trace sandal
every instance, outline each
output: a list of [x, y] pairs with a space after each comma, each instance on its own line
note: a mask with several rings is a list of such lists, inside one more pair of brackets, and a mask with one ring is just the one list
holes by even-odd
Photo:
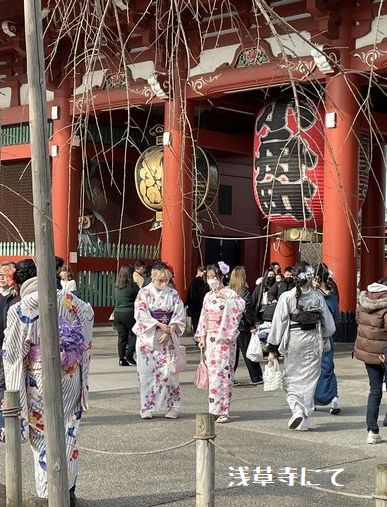
[[227, 416], [218, 416], [215, 422], [218, 423], [228, 423], [229, 421], [229, 417]]

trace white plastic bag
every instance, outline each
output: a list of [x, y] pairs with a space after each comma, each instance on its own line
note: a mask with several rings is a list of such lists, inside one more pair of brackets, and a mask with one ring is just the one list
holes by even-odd
[[264, 391], [277, 391], [283, 389], [283, 375], [279, 368], [279, 364], [276, 358], [272, 364], [268, 363], [265, 367], [263, 374], [264, 386]]
[[263, 361], [263, 352], [261, 343], [258, 332], [253, 332], [255, 333], [252, 333], [248, 348], [245, 356], [253, 362], [258, 362]]

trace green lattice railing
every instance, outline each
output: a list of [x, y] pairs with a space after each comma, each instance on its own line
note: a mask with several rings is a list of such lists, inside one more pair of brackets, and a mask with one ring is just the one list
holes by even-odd
[[99, 245], [80, 244], [79, 255], [83, 257], [121, 258], [130, 259], [155, 259], [159, 257], [159, 247], [156, 245], [123, 244], [118, 245], [114, 243], [110, 244], [103, 243]]
[[20, 242], [0, 242], [0, 256], [26, 256], [35, 255], [35, 242], [28, 242], [24, 243]]
[[114, 286], [116, 278], [116, 273], [112, 271], [81, 271], [78, 273], [77, 284], [77, 288], [79, 292], [79, 296], [85, 301], [90, 303], [94, 307], [110, 307], [114, 306]]
[[[3, 126], [0, 130], [0, 146], [7, 146], [23, 144], [30, 144], [30, 128], [28, 123], [23, 123], [21, 124], [9, 125]], [[49, 138], [52, 136], [53, 128], [52, 120], [47, 122], [48, 130], [48, 134]]]

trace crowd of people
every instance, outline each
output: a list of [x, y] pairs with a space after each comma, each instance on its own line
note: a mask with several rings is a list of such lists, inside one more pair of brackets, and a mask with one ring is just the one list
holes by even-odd
[[[253, 336], [259, 338], [266, 353], [268, 365], [283, 358], [283, 387], [290, 410], [289, 430], [309, 431], [311, 417], [317, 406], [330, 406], [331, 415], [338, 415], [341, 411], [334, 365], [335, 333], [339, 315], [339, 294], [332, 274], [324, 263], [312, 268], [305, 260], [286, 267], [282, 273], [278, 263], [273, 263], [257, 281], [253, 291], [248, 286], [245, 268], [239, 265], [232, 270], [223, 262], [199, 267], [183, 302], [173, 283], [173, 268], [159, 260], [150, 269], [140, 260], [133, 267], [121, 266], [116, 280], [113, 318], [118, 337], [118, 365], [137, 367], [140, 392], [140, 415], [142, 419], [152, 419], [155, 414], [162, 413], [168, 419], [177, 419], [181, 406], [179, 375], [185, 358], [180, 339], [186, 328], [189, 314], [195, 342], [204, 353], [208, 376], [208, 410], [220, 424], [229, 422], [233, 387], [239, 383], [235, 377], [241, 351], [253, 386], [263, 384], [262, 365], [248, 358], [248, 348]], [[32, 260], [27, 259], [16, 264], [8, 262], [0, 264], [0, 401], [6, 388], [19, 390], [21, 394], [21, 438], [29, 439], [34, 456], [36, 485], [39, 497], [47, 497], [47, 470], [44, 437], [44, 411], [42, 387], [42, 361], [39, 319], [39, 296], [36, 267]], [[78, 452], [76, 444], [82, 412], [87, 406], [89, 360], [94, 317], [92, 307], [79, 298], [75, 281], [62, 259], [56, 258], [56, 275], [60, 357], [71, 507], [76, 505], [75, 486], [78, 470]], [[365, 363], [370, 385], [367, 407], [367, 442], [373, 444], [381, 441], [378, 420], [386, 369], [387, 343], [387, 278], [383, 278], [360, 294], [358, 313], [358, 333], [354, 348], [354, 356]], [[6, 438], [1, 418], [0, 439]]]

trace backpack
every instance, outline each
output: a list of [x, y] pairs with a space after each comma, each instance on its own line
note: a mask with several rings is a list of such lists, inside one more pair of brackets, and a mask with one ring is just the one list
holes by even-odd
[[304, 331], [316, 329], [317, 325], [321, 320], [322, 315], [320, 311], [314, 310], [303, 310], [302, 308], [296, 313], [290, 315], [291, 320], [296, 322], [300, 324], [301, 330], [306, 330]]

